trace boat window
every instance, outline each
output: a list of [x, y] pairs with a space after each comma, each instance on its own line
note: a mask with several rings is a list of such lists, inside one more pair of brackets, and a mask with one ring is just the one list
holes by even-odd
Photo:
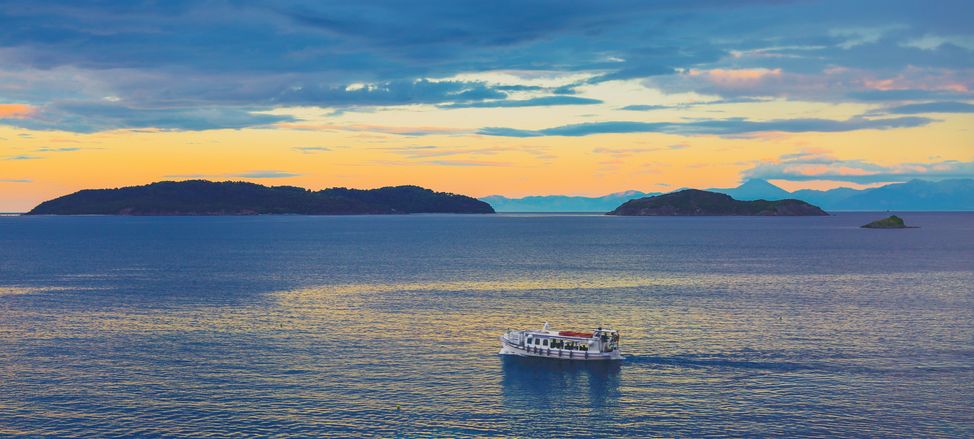
[[535, 339], [534, 342], [535, 345], [539, 345], [540, 343], [540, 339]]
[[544, 346], [548, 346], [548, 341], [549, 340], [545, 339], [542, 341], [542, 345]]
[[527, 344], [531, 344], [532, 343], [532, 339], [530, 338], [527, 339]]

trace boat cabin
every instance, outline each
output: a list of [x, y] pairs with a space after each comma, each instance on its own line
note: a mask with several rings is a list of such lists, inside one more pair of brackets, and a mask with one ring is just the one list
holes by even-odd
[[621, 354], [619, 350], [619, 331], [599, 327], [590, 332], [562, 331], [552, 331], [546, 322], [542, 330], [510, 330], [501, 338], [502, 344], [502, 353], [520, 355], [539, 356], [552, 358], [575, 359], [621, 359]]
[[544, 330], [540, 331], [524, 331], [526, 340], [525, 345], [537, 348], [556, 349], [567, 351], [596, 352], [611, 352], [618, 348], [619, 335], [617, 331], [598, 328], [590, 333], [585, 333], [570, 331], [562, 331], [556, 332]]

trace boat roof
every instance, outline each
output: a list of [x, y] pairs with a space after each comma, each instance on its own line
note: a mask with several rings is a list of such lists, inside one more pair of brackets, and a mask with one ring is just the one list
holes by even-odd
[[572, 331], [539, 330], [525, 330], [524, 332], [530, 335], [574, 339], [582, 339], [582, 340], [591, 338], [595, 334], [603, 333], [612, 334], [617, 334], [619, 331], [605, 328], [596, 328], [590, 333], [584, 333]]

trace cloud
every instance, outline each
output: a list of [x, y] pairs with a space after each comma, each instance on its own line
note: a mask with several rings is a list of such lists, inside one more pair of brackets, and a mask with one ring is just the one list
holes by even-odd
[[0, 179], [0, 183], [29, 183], [33, 181], [29, 179]]
[[599, 147], [593, 148], [592, 152], [598, 154], [605, 154], [617, 158], [623, 158], [644, 153], [671, 150], [680, 150], [688, 147], [685, 145], [678, 144], [662, 147], [627, 147], [623, 148], [609, 147]]
[[720, 99], [697, 102], [684, 103], [677, 105], [630, 105], [619, 108], [619, 110], [632, 111], [651, 111], [669, 109], [682, 109], [715, 105], [730, 104], [764, 102], [769, 99], [745, 97], [735, 97], [733, 98]]
[[423, 166], [465, 167], [494, 167], [511, 166], [513, 163], [494, 161], [472, 160], [423, 160], [419, 161], [409, 160], [376, 160], [371, 163], [387, 166], [404, 166], [408, 167]]
[[874, 119], [868, 119], [860, 117], [855, 117], [845, 120], [817, 119], [812, 118], [804, 119], [783, 119], [764, 121], [751, 121], [740, 119], [713, 120], [692, 122], [675, 126], [671, 132], [691, 134], [705, 134], [732, 135], [771, 131], [786, 132], [842, 132], [862, 130], [882, 130], [898, 128], [908, 128], [928, 125], [935, 120], [919, 117], [909, 117]]
[[[535, 91], [570, 97], [581, 84], [638, 78], [666, 92], [693, 91], [727, 98], [772, 96], [833, 102], [891, 98], [899, 88], [969, 96], [974, 84], [969, 1], [945, 0], [936, 7], [904, 0], [850, 2], [825, 0], [815, 2], [721, 1], [662, 1], [572, 2], [556, 1], [476, 3], [436, 0], [405, 6], [400, 2], [282, 1], [224, 2], [99, 2], [83, 5], [67, 0], [50, 0], [0, 15], [0, 95], [37, 111], [0, 107], [2, 123], [35, 129], [61, 129], [83, 132], [130, 128], [193, 130], [261, 126], [285, 120], [260, 112], [286, 106], [353, 107], [428, 104], [453, 108], [591, 104], [595, 102], [549, 98], [521, 99], [516, 93]], [[588, 75], [586, 81], [555, 87], [437, 79], [487, 71], [552, 72], [569, 75]], [[963, 97], [927, 96], [922, 99], [959, 100]], [[57, 101], [73, 101], [73, 109]], [[96, 105], [113, 104], [116, 110]]]
[[572, 96], [546, 96], [536, 98], [521, 100], [503, 100], [462, 103], [446, 105], [441, 106], [441, 108], [493, 108], [516, 107], [547, 106], [570, 105], [590, 105], [603, 103], [602, 100]]
[[301, 174], [275, 170], [256, 170], [235, 174], [226, 175], [230, 177], [260, 179], [264, 179], [287, 178], [300, 176]]
[[541, 146], [498, 146], [476, 147], [457, 147], [426, 145], [418, 145], [414, 146], [381, 148], [380, 149], [392, 152], [406, 159], [415, 160], [414, 163], [425, 164], [433, 164], [445, 166], [495, 166], [508, 165], [510, 163], [467, 159], [444, 160], [440, 157], [470, 157], [491, 156], [501, 153], [520, 153], [545, 162], [549, 161], [556, 157], [549, 152], [549, 147]]
[[871, 129], [879, 130], [925, 126], [935, 120], [919, 117], [909, 117], [874, 119], [856, 117], [845, 120], [813, 119], [784, 119], [765, 121], [752, 121], [739, 118], [716, 120], [705, 120], [686, 122], [636, 122], [628, 121], [596, 122], [567, 125], [539, 130], [523, 130], [510, 128], [488, 127], [478, 130], [480, 134], [495, 136], [519, 137], [556, 136], [582, 136], [604, 134], [655, 132], [690, 135], [701, 135], [705, 134], [729, 136], [761, 132], [840, 132]]
[[295, 105], [304, 104], [324, 106], [371, 105], [391, 105], [424, 104], [448, 102], [466, 103], [491, 99], [505, 99], [507, 94], [491, 87], [483, 82], [453, 81], [435, 81], [427, 79], [339, 85], [335, 86], [324, 84], [294, 84], [272, 97], [269, 101], [275, 104], [286, 104]]
[[481, 148], [445, 147], [426, 145], [421, 146], [415, 146], [384, 148], [385, 149], [394, 152], [406, 158], [427, 158], [448, 156], [461, 155], [494, 155], [509, 148], [485, 147]]
[[6, 160], [16, 161], [25, 160], [34, 160], [41, 159], [44, 157], [33, 155], [16, 155], [12, 156], [9, 156], [3, 159]]
[[82, 149], [79, 147], [43, 147], [35, 150], [35, 152], [51, 153], [66, 152], [74, 152]]
[[522, 130], [509, 128], [489, 127], [481, 129], [477, 132], [485, 135], [515, 137], [560, 136], [583, 136], [596, 134], [617, 133], [656, 132], [662, 131], [668, 124], [664, 123], [631, 122], [627, 121], [611, 121], [609, 122], [596, 122], [566, 125], [539, 130]]
[[691, 76], [699, 76], [713, 83], [727, 87], [746, 86], [751, 86], [762, 82], [768, 78], [776, 78], [781, 76], [782, 72], [780, 68], [771, 69], [765, 68], [741, 69], [730, 69], [716, 68], [711, 70], [691, 69], [686, 73]]
[[234, 129], [270, 125], [276, 123], [295, 121], [294, 117], [257, 113], [249, 109], [226, 107], [147, 108], [135, 108], [116, 103], [104, 102], [93, 103], [69, 101], [52, 103], [39, 108], [31, 118], [7, 120], [3, 123], [24, 128], [39, 130], [60, 130], [85, 133], [105, 130], [150, 128], [168, 130], [189, 130]]
[[441, 166], [469, 167], [492, 166], [508, 166], [511, 164], [507, 162], [485, 161], [463, 160], [431, 160], [423, 162], [423, 163]]
[[800, 160], [808, 162], [812, 160], [826, 160], [826, 162], [830, 162], [834, 160], [829, 154], [832, 151], [822, 148], [805, 148], [797, 152], [780, 155], [779, 160]]
[[905, 163], [888, 166], [880, 165], [860, 160], [839, 160], [822, 151], [810, 151], [780, 156], [779, 161], [760, 163], [742, 173], [743, 178], [773, 179], [795, 181], [821, 180], [838, 181], [864, 184], [881, 182], [904, 181], [915, 178], [934, 179], [959, 178], [974, 178], [974, 162], [946, 161], [923, 163]]
[[0, 104], [0, 119], [22, 119], [30, 116], [34, 113], [35, 109], [33, 106], [25, 104]]
[[915, 114], [938, 113], [974, 113], [974, 104], [959, 102], [931, 102], [927, 103], [909, 104], [886, 109], [885, 112], [893, 114]]
[[[974, 80], [970, 75], [971, 67], [952, 68], [941, 66], [924, 67], [904, 66], [898, 70], [865, 65], [795, 65], [790, 71], [780, 66], [794, 61], [783, 62], [775, 60], [779, 67], [772, 68], [760, 67], [736, 69], [717, 68], [709, 69], [689, 69], [676, 74], [650, 78], [643, 81], [647, 86], [660, 89], [670, 93], [694, 92], [705, 96], [718, 96], [725, 100], [782, 98], [820, 102], [831, 102], [918, 99], [943, 99], [948, 96], [956, 96], [948, 99], [965, 99], [959, 96], [971, 97], [974, 89]], [[759, 64], [768, 63], [765, 59], [753, 61]]]
[[499, 127], [485, 127], [477, 131], [478, 134], [493, 136], [510, 137], [537, 137], [545, 135], [545, 134], [539, 131], [509, 128]]
[[906, 89], [894, 89], [890, 90], [876, 90], [854, 91], [848, 93], [846, 97], [856, 100], [870, 102], [895, 101], [930, 100], [937, 99], [967, 99], [974, 98], [974, 95], [969, 93], [940, 90]]
[[950, 45], [964, 48], [970, 50], [974, 50], [974, 38], [970, 35], [954, 35], [948, 36], [927, 34], [922, 37], [906, 42], [904, 46], [915, 47], [927, 50], [938, 49], [945, 45]]
[[293, 147], [290, 149], [300, 152], [304, 154], [310, 154], [328, 151], [331, 151], [331, 148], [320, 146], [306, 146], [302, 147]]
[[344, 125], [323, 123], [289, 122], [285, 122], [274, 125], [280, 128], [313, 131], [351, 131], [374, 132], [398, 135], [413, 136], [432, 135], [455, 134], [468, 133], [469, 129], [464, 129], [447, 127], [425, 126], [390, 126], [367, 124], [350, 124]]
[[620, 110], [633, 111], [648, 111], [666, 109], [672, 108], [672, 106], [660, 105], [630, 105], [620, 108]]

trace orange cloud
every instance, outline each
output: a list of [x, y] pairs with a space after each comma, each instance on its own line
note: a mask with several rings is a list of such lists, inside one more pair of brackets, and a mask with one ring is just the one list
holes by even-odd
[[820, 176], [824, 175], [841, 176], [859, 176], [874, 175], [875, 172], [857, 168], [835, 164], [797, 164], [783, 167], [785, 171], [801, 176]]
[[767, 77], [781, 77], [781, 68], [771, 69], [758, 68], [760, 69], [717, 69], [705, 70], [691, 69], [688, 75], [695, 76], [701, 76], [712, 82], [723, 85], [748, 85], [759, 81]]
[[965, 93], [970, 91], [966, 85], [959, 83], [950, 83], [945, 85], [942, 87], [946, 90], [961, 93]]
[[11, 119], [21, 119], [29, 117], [35, 112], [35, 108], [26, 104], [0, 104], [0, 119], [8, 118]]
[[829, 172], [830, 168], [825, 165], [799, 165], [795, 166], [788, 166], [784, 167], [784, 171], [798, 175], [807, 176], [821, 175]]
[[893, 77], [883, 79], [871, 78], [863, 79], [862, 84], [867, 88], [884, 91], [914, 89], [945, 91], [961, 93], [966, 93], [970, 91], [970, 78], [951, 71], [911, 68], [907, 68], [905, 72]]
[[885, 91], [891, 90], [899, 88], [895, 85], [895, 81], [891, 79], [884, 79], [882, 80], [865, 80], [864, 83], [866, 87], [873, 89]]

